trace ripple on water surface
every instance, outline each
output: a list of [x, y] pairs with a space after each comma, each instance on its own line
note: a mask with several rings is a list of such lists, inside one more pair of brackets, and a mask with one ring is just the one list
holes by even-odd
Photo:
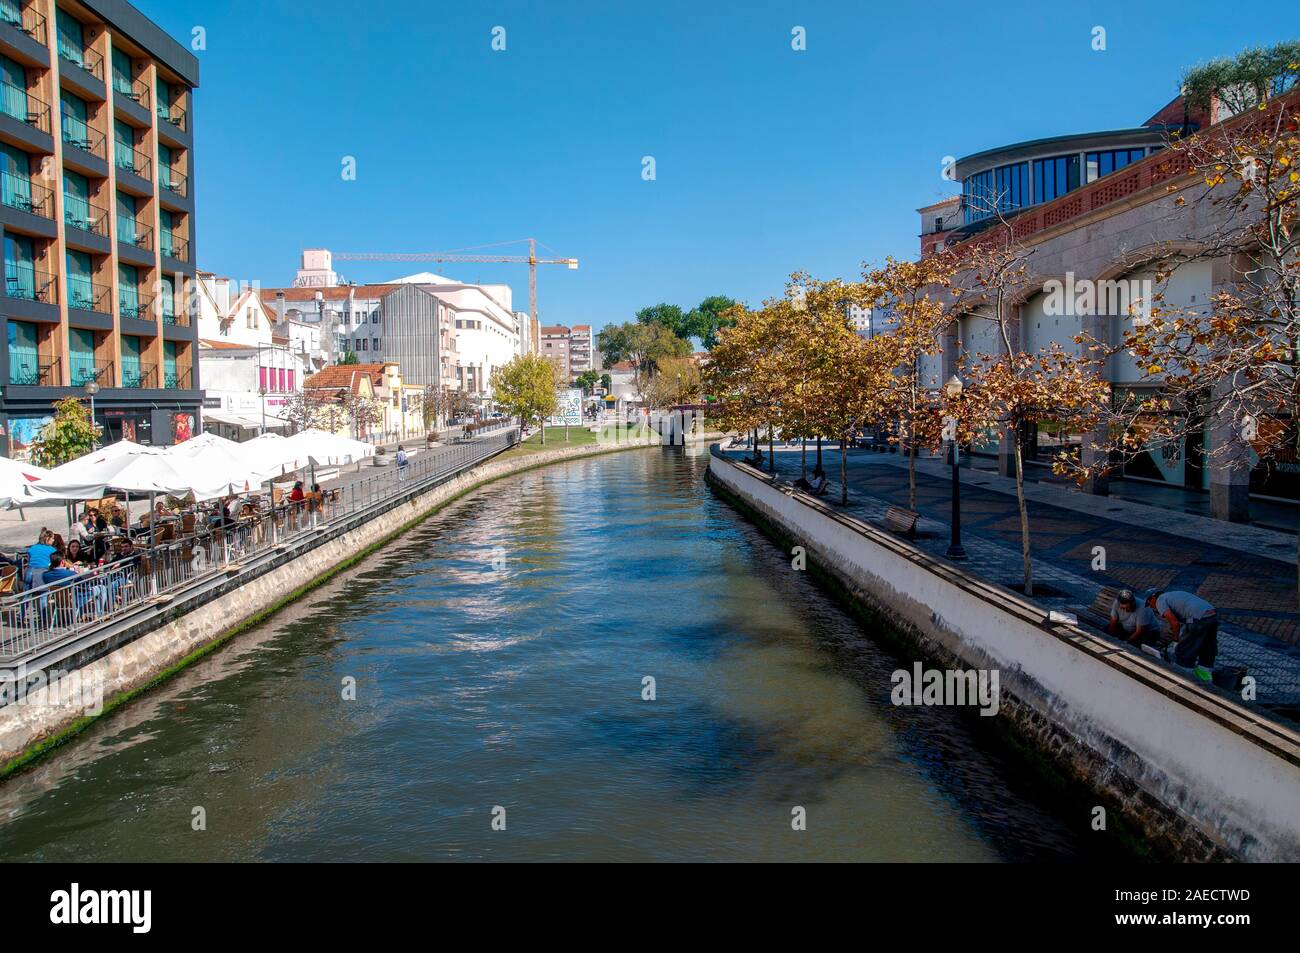
[[[0, 850], [10, 859], [787, 859], [972, 860], [1070, 858], [1085, 851], [1086, 824], [1066, 824], [960, 714], [889, 706], [889, 674], [902, 663], [788, 563], [783, 554], [702, 486], [703, 458], [647, 449], [532, 471], [479, 490], [216, 654], [94, 727], [55, 757], [0, 787]], [[190, 831], [195, 806], [206, 810], [208, 833]], [[489, 829], [494, 806], [506, 808], [507, 831]], [[807, 809], [808, 830], [790, 829], [794, 807]], [[655, 678], [656, 701], [641, 700], [645, 676]], [[356, 679], [356, 700], [340, 697], [346, 678]]]

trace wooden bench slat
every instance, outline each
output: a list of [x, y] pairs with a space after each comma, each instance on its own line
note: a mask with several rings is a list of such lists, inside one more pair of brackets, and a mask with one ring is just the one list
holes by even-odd
[[890, 530], [910, 538], [914, 537], [919, 519], [919, 513], [896, 506], [889, 506], [884, 516], [884, 524]]

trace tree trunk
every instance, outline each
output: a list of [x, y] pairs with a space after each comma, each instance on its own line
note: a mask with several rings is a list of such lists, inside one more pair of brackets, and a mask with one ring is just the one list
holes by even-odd
[[1033, 596], [1033, 577], [1030, 547], [1030, 535], [1026, 501], [1024, 494], [1024, 481], [1023, 460], [1018, 430], [1017, 428], [1015, 442], [1015, 462], [1016, 486], [1020, 520], [1024, 577], [1024, 595]]
[[909, 487], [909, 509], [916, 512], [916, 441], [909, 438], [908, 455]]
[[816, 449], [816, 468], [822, 468], [822, 438], [819, 434], [817, 438]]
[[769, 445], [769, 453], [768, 468], [770, 473], [775, 473], [774, 439], [773, 426], [769, 423], [768, 433]]
[[801, 438], [801, 477], [806, 479], [807, 475], [806, 460], [806, 438]]
[[545, 438], [545, 421], [544, 417], [539, 419], [540, 429], [540, 443], [543, 447], [546, 443]]
[[841, 501], [842, 505], [847, 505], [848, 501], [847, 474], [847, 464], [846, 441], [842, 437], [840, 443], [841, 465], [840, 469], [841, 475]]

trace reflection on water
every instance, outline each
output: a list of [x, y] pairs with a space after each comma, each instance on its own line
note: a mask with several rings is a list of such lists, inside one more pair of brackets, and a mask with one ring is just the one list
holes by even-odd
[[[970, 714], [889, 705], [890, 673], [901, 664], [702, 484], [703, 458], [653, 448], [537, 470], [482, 489], [153, 693], [107, 718], [46, 762], [0, 786], [0, 854], [8, 859], [760, 859], [981, 860], [1075, 857], [1092, 848], [1084, 812], [1045, 805], [973, 728]], [[795, 806], [807, 811], [807, 831], [790, 829]], [[195, 807], [205, 810], [207, 831], [191, 830]], [[492, 811], [505, 808], [506, 830], [492, 831]], [[641, 700], [645, 676], [654, 677], [656, 700]]]

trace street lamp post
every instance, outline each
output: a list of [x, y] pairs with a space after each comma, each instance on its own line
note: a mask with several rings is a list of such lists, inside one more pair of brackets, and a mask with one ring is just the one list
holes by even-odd
[[92, 427], [92, 453], [97, 449], [97, 427], [95, 423], [95, 396], [100, 389], [98, 383], [93, 379], [86, 382], [84, 389], [89, 398], [90, 404], [90, 412]]
[[[950, 544], [946, 553], [947, 557], [954, 560], [965, 560], [967, 555], [961, 543], [960, 479], [959, 472], [959, 444], [954, 420], [949, 450], [950, 457], [952, 486], [951, 491], [951, 529]], [[953, 401], [960, 400], [964, 384], [955, 373], [944, 386], [946, 396]]]

